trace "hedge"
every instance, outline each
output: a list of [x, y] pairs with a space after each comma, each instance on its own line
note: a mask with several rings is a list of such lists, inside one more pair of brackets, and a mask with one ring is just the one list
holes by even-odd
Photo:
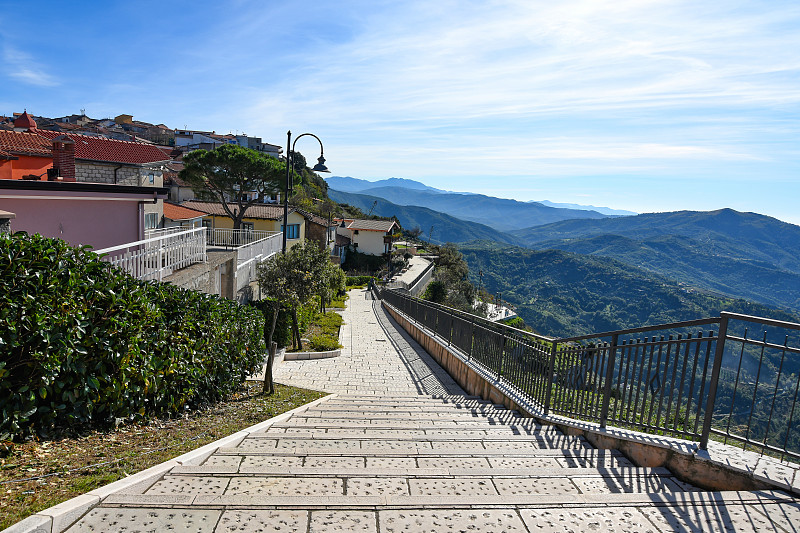
[[140, 281], [100, 260], [88, 247], [75, 248], [62, 241], [20, 232], [0, 235], [0, 439], [18, 439], [34, 433], [45, 435], [64, 428], [107, 424], [152, 414], [173, 414], [220, 400], [239, 386], [243, 379], [258, 368], [264, 357], [262, 313], [221, 298], [160, 283]]
[[360, 276], [346, 276], [346, 286], [349, 287], [366, 286], [370, 281], [375, 279], [375, 277], [366, 275]]

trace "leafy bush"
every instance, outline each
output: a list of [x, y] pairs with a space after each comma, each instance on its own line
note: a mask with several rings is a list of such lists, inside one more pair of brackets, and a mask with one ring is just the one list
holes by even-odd
[[385, 267], [387, 262], [384, 257], [367, 254], [359, 252], [352, 246], [348, 248], [343, 264], [340, 266], [345, 272], [356, 273], [366, 273], [375, 272]]
[[263, 318], [255, 310], [224, 299], [163, 284], [140, 281], [108, 265], [86, 247], [74, 248], [61, 240], [20, 233], [0, 235], [0, 440], [23, 437], [32, 433], [47, 434], [54, 429], [107, 423], [149, 414], [169, 414], [216, 401], [231, 393], [263, 361]]
[[376, 279], [372, 276], [368, 276], [365, 275], [361, 276], [346, 276], [346, 285], [348, 288], [355, 287], [362, 287], [367, 285], [370, 280]]
[[323, 333], [327, 335], [338, 336], [339, 328], [344, 322], [341, 316], [335, 312], [330, 311], [323, 314], [318, 314], [313, 322], [319, 326]]
[[[284, 347], [290, 345], [292, 341], [291, 322], [291, 310], [286, 306], [279, 309], [272, 340], [277, 343], [278, 347]], [[272, 316], [278, 303], [270, 299], [261, 299], [263, 300], [250, 301], [249, 305], [259, 310], [263, 314], [265, 327], [264, 338], [266, 342], [269, 331], [272, 325]]]
[[308, 344], [312, 351], [317, 351], [321, 352], [328, 351], [332, 351], [341, 348], [341, 346], [336, 338], [324, 334], [320, 335], [315, 335], [310, 338]]

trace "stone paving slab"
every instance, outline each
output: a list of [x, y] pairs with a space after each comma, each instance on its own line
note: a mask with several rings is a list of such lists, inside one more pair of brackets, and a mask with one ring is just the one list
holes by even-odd
[[[335, 359], [283, 362], [276, 370], [276, 381], [346, 394], [261, 425], [188, 461], [159, 470], [151, 482], [131, 484], [125, 491], [105, 492], [59, 518], [58, 526], [46, 530], [60, 531], [78, 519], [71, 531], [301, 531], [307, 533], [338, 531], [436, 531], [636, 531], [794, 531], [800, 521], [799, 501], [779, 491], [705, 492], [680, 482], [668, 470], [637, 468], [619, 452], [593, 449], [584, 438], [564, 435], [553, 426], [544, 426], [499, 406], [468, 396], [362, 291], [354, 291], [346, 311], [342, 355]], [[787, 478], [792, 473], [765, 465], [758, 475]]]
[[646, 532], [753, 531], [796, 531], [795, 508], [791, 506], [771, 504], [756, 507], [732, 504], [711, 507], [670, 507], [634, 506], [619, 508], [600, 507], [594, 508], [519, 508], [515, 507], [454, 509], [387, 509], [374, 511], [353, 509], [299, 510], [239, 509], [217, 510], [193, 509], [158, 509], [146, 510], [115, 507], [103, 507], [94, 510], [69, 532], [97, 531], [142, 532], [181, 531], [242, 533], [272, 531], [295, 531], [315, 533], [342, 531], [439, 533], [443, 531], [520, 532], [605, 531], [642, 533]]
[[[237, 508], [266, 508], [307, 509], [325, 507], [379, 509], [383, 507], [400, 509], [425, 508], [477, 508], [491, 506], [529, 508], [580, 507], [589, 509], [646, 506], [668, 509], [707, 508], [711, 511], [722, 506], [733, 505], [759, 506], [778, 505], [783, 515], [789, 517], [796, 517], [800, 507], [796, 499], [786, 494], [767, 494], [760, 491], [750, 492], [725, 491], [721, 492], [707, 492], [615, 493], [557, 493], [503, 495], [491, 494], [490, 490], [480, 488], [481, 494], [454, 494], [450, 492], [444, 494], [404, 495], [390, 494], [365, 496], [327, 495], [316, 494], [297, 496], [250, 494], [223, 495], [205, 494], [186, 495], [179, 501], [166, 495], [142, 495], [122, 494], [112, 495], [105, 499], [102, 506], [136, 506], [145, 502], [148, 506], [159, 507], [191, 508], [195, 506], [206, 506], [210, 509]], [[429, 491], [444, 488], [442, 484], [430, 485]]]

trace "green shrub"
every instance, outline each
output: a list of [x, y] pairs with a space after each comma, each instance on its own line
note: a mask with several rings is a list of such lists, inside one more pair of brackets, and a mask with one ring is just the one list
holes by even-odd
[[[288, 346], [292, 343], [291, 320], [291, 312], [287, 305], [279, 310], [272, 341], [277, 343], [279, 348]], [[261, 299], [263, 300], [252, 301], [248, 303], [263, 313], [265, 328], [264, 337], [265, 343], [267, 340], [272, 323], [272, 317], [275, 307], [275, 302], [268, 299]]]
[[348, 288], [355, 287], [362, 287], [367, 285], [370, 280], [376, 279], [372, 276], [368, 276], [365, 275], [361, 276], [347, 276], [346, 281], [346, 285]]
[[217, 401], [232, 392], [263, 361], [263, 317], [255, 310], [221, 298], [158, 283], [140, 281], [108, 265], [86, 247], [74, 248], [61, 240], [20, 233], [0, 235], [0, 440], [24, 437], [32, 433], [46, 434], [62, 428], [107, 424], [148, 414], [169, 414]]
[[320, 335], [313, 335], [309, 340], [308, 345], [312, 351], [332, 351], [341, 348], [341, 346], [336, 338], [322, 334]]
[[342, 318], [338, 313], [331, 311], [322, 314], [318, 314], [314, 321], [314, 323], [320, 327], [323, 333], [323, 334], [338, 337], [338, 332], [340, 327], [344, 322]]
[[328, 308], [342, 309], [346, 309], [346, 300], [348, 299], [348, 295], [346, 294], [340, 297], [335, 298], [330, 302], [328, 304]]

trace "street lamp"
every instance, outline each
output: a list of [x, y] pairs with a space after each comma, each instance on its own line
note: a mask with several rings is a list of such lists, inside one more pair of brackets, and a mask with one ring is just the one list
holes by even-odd
[[288, 219], [288, 197], [292, 182], [291, 175], [293, 171], [292, 166], [292, 156], [297, 141], [304, 136], [312, 136], [320, 143], [321, 153], [318, 162], [311, 171], [328, 173], [330, 172], [325, 165], [325, 159], [323, 155], [324, 150], [321, 140], [315, 135], [311, 133], [304, 133], [295, 138], [294, 143], [292, 143], [291, 135], [291, 131], [287, 131], [287, 148], [286, 161], [287, 165], [286, 184], [284, 199], [283, 232], [282, 245], [282, 253], [286, 253], [287, 241]]

